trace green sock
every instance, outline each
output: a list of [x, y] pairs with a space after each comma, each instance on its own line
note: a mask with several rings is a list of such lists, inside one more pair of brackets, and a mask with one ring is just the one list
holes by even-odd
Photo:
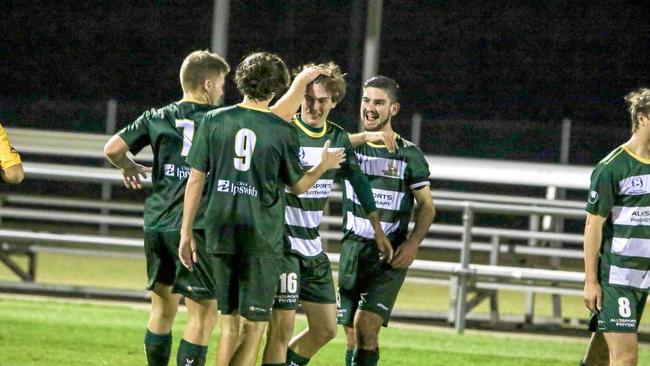
[[305, 357], [298, 354], [289, 348], [287, 349], [286, 362], [287, 366], [303, 366], [308, 364], [310, 360], [310, 358]]
[[354, 350], [346, 350], [345, 359], [345, 365], [347, 366], [351, 366], [352, 364], [352, 360], [354, 352]]
[[165, 334], [156, 334], [147, 329], [145, 334], [144, 343], [144, 348], [148, 366], [167, 366], [169, 361], [171, 349], [172, 339], [171, 333]]
[[378, 362], [379, 358], [379, 350], [378, 348], [374, 350], [370, 350], [356, 349], [353, 356], [352, 361], [352, 366], [376, 366]]
[[184, 339], [181, 339], [177, 355], [177, 366], [204, 366], [206, 361], [207, 346], [203, 346], [190, 343]]

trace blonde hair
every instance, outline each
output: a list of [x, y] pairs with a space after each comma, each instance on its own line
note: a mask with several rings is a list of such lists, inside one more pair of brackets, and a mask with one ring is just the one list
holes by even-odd
[[184, 91], [195, 91], [203, 85], [204, 81], [218, 74], [223, 74], [224, 76], [229, 73], [230, 67], [224, 59], [216, 53], [212, 53], [206, 50], [201, 50], [190, 53], [184, 60], [180, 69], [180, 77], [181, 85]]
[[640, 88], [628, 94], [624, 98], [628, 105], [628, 110], [630, 113], [631, 121], [632, 125], [631, 130], [634, 134], [638, 129], [639, 125], [638, 116], [641, 113], [649, 117], [650, 107], [650, 89], [646, 88]]
[[337, 103], [345, 97], [347, 84], [344, 78], [346, 74], [342, 74], [340, 67], [334, 62], [330, 61], [329, 63], [316, 65], [313, 63], [305, 64], [294, 70], [294, 76], [306, 68], [313, 66], [317, 66], [328, 71], [330, 75], [319, 75], [312, 83], [323, 85], [327, 91], [331, 94], [332, 103]]

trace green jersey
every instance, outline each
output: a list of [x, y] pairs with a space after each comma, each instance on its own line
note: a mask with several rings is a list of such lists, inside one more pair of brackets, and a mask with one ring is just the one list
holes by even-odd
[[296, 197], [287, 187], [285, 214], [287, 245], [290, 251], [309, 257], [316, 256], [322, 252], [322, 245], [318, 227], [322, 221], [323, 211], [337, 174], [351, 181], [354, 188], [359, 194], [362, 206], [367, 213], [376, 210], [368, 181], [360, 169], [349, 139], [348, 134], [344, 129], [330, 121], [326, 121], [323, 127], [315, 128], [304, 123], [299, 114], [294, 117], [292, 124], [297, 132], [300, 146], [299, 157], [304, 170], [308, 170], [320, 162], [324, 143], [330, 139], [330, 149], [344, 149], [346, 153], [346, 160], [342, 165], [340, 170], [330, 170], [323, 174], [317, 182], [306, 192]]
[[592, 214], [607, 218], [603, 229], [599, 275], [601, 283], [647, 290], [650, 286], [650, 277], [647, 272], [650, 268], [650, 161], [637, 156], [624, 146], [619, 146], [596, 165], [591, 176], [591, 182], [586, 211]]
[[148, 196], [145, 202], [144, 221], [144, 228], [149, 231], [176, 229], [180, 229], [185, 188], [190, 169], [185, 160], [191, 146], [194, 133], [197, 129], [205, 113], [213, 109], [213, 106], [188, 102], [176, 102], [159, 109], [152, 109], [143, 113], [138, 119], [118, 132], [119, 136], [124, 140], [133, 154], [137, 154], [141, 149], [148, 145], [152, 147], [154, 157], [152, 171], [153, 192]]
[[[394, 246], [399, 246], [407, 237], [409, 223], [414, 205], [414, 196], [412, 191], [430, 185], [428, 165], [421, 150], [414, 144], [396, 135], [396, 141], [398, 145], [398, 151], [392, 154], [382, 145], [368, 143], [355, 148], [355, 153], [362, 171], [368, 177], [383, 229], [388, 238]], [[361, 206], [358, 197], [347, 179], [345, 183], [343, 208], [344, 212], [344, 240], [348, 238], [364, 242], [374, 241], [374, 231]]]
[[221, 254], [243, 254], [257, 256], [282, 256], [283, 250], [285, 185], [293, 186], [303, 175], [298, 155], [298, 141], [296, 132], [288, 123], [269, 111], [237, 105], [219, 109], [206, 114], [196, 135], [188, 157], [188, 162], [191, 167], [207, 174], [207, 195], [205, 205], [205, 223], [209, 251]]

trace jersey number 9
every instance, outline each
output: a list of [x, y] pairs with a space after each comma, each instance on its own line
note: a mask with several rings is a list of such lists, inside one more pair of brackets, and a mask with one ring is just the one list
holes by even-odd
[[237, 133], [235, 137], [235, 143], [234, 147], [235, 151], [234, 166], [237, 170], [244, 171], [248, 171], [250, 168], [252, 157], [256, 142], [256, 134], [252, 130], [248, 129], [240, 129]]

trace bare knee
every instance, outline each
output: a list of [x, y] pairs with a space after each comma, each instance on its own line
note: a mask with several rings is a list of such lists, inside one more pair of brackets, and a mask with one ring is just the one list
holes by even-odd
[[291, 339], [293, 332], [293, 323], [285, 321], [277, 321], [274, 319], [269, 325], [267, 333], [267, 338], [269, 342], [274, 342], [275, 344], [279, 344], [288, 345]]
[[378, 334], [383, 321], [383, 320], [379, 315], [364, 311], [360, 311], [355, 318], [354, 326], [355, 330], [356, 339], [358, 343], [356, 348], [371, 350], [378, 348]]
[[336, 324], [324, 323], [314, 329], [310, 329], [310, 333], [312, 333], [315, 339], [319, 344], [323, 345], [327, 343], [331, 340], [335, 338], [337, 334], [337, 328]]

